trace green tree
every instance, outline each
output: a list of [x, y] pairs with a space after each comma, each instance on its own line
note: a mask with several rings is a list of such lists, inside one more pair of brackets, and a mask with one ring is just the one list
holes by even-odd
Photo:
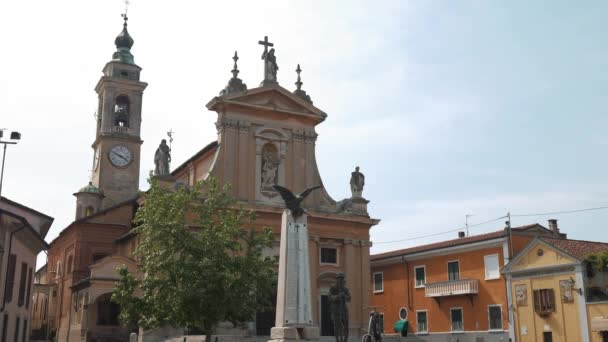
[[192, 329], [211, 335], [218, 322], [227, 321], [235, 324], [252, 320], [257, 310], [265, 308], [270, 302], [270, 296], [276, 278], [274, 272], [277, 258], [265, 257], [262, 250], [272, 247], [274, 237], [270, 228], [254, 231], [252, 224], [255, 219], [253, 213], [237, 206], [228, 186], [220, 186], [216, 179], [210, 178], [189, 189], [184, 186], [176, 191], [169, 191], [161, 187], [156, 179], [150, 178], [151, 189], [145, 194], [145, 200], [135, 216], [136, 227], [134, 231], [138, 234], [139, 242], [135, 252], [140, 274], [145, 275], [139, 279], [124, 267], [119, 269], [120, 279], [115, 286], [112, 299], [121, 306], [120, 320], [123, 324], [151, 328], [167, 325]]

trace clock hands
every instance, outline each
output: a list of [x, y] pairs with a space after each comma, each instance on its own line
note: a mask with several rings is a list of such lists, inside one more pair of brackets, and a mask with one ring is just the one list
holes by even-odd
[[129, 160], [125, 157], [124, 156], [113, 151], [112, 150], [112, 154], [117, 156], [124, 160], [125, 162], [129, 162]]

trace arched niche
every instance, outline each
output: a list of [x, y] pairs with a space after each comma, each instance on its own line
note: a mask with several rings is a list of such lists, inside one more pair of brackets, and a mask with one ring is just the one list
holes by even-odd
[[287, 146], [288, 136], [286, 132], [279, 128], [262, 127], [255, 131], [256, 151], [256, 200], [272, 204], [281, 205], [280, 197], [272, 186], [276, 184], [281, 185], [285, 185], [285, 159]]
[[124, 95], [120, 95], [116, 98], [113, 112], [114, 118], [114, 126], [123, 127], [129, 127], [129, 119], [130, 101], [128, 96]]

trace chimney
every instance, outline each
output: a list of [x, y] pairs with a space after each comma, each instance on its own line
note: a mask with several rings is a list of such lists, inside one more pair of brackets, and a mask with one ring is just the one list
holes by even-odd
[[552, 231], [554, 236], [558, 237], [560, 236], [560, 232], [558, 226], [557, 219], [550, 219], [548, 220], [548, 224], [549, 230], [551, 230]]
[[458, 233], [458, 237], [460, 238], [464, 238], [465, 236], [465, 232], [463, 231], [459, 231]]

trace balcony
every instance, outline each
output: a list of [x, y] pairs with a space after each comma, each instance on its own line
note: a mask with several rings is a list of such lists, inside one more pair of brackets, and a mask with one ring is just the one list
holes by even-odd
[[439, 302], [441, 297], [465, 295], [469, 297], [472, 303], [472, 296], [478, 294], [479, 290], [479, 283], [477, 279], [464, 279], [460, 280], [448, 281], [433, 283], [427, 283], [425, 286], [425, 296], [428, 297], [435, 298]]

